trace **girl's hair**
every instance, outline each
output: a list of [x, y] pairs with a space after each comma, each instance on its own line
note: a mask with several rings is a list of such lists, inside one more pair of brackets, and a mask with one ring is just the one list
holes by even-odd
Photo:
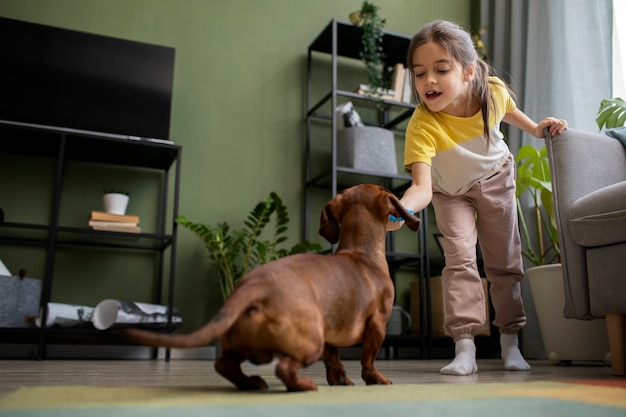
[[[414, 35], [410, 43], [407, 55], [407, 68], [413, 75], [413, 53], [420, 46], [431, 41], [435, 42], [447, 51], [450, 56], [462, 66], [465, 71], [471, 64], [475, 64], [475, 74], [470, 85], [470, 95], [478, 100], [482, 114], [485, 138], [489, 144], [489, 116], [495, 105], [494, 99], [489, 84], [490, 66], [478, 56], [470, 34], [460, 26], [448, 21], [439, 20], [428, 23], [418, 33]], [[411, 86], [416, 102], [420, 103], [420, 99], [415, 88], [414, 76], [410, 76]]]

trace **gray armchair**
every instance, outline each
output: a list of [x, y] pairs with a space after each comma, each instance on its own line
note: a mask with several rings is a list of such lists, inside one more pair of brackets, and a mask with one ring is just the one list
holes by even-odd
[[550, 167], [563, 271], [565, 298], [564, 314], [565, 318], [582, 319], [606, 318], [612, 362], [613, 375], [625, 375], [626, 299], [626, 147], [619, 140], [603, 134], [597, 134], [570, 129], [553, 138], [546, 133], [546, 144]]

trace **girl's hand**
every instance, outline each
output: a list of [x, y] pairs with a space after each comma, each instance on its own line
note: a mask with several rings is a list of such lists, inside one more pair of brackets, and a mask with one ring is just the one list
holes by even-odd
[[567, 129], [567, 121], [553, 117], [547, 117], [537, 124], [524, 113], [517, 108], [516, 109], [505, 114], [503, 120], [504, 121], [538, 138], [543, 139], [544, 137], [544, 130], [547, 126], [551, 135], [554, 136], [561, 133]]
[[568, 125], [566, 120], [562, 119], [558, 119], [554, 117], [547, 117], [540, 121], [537, 125], [535, 133], [535, 136], [539, 137], [543, 137], [543, 130], [548, 126], [550, 135], [553, 136], [563, 133], [567, 128]]
[[[389, 215], [389, 219], [387, 223], [386, 230], [389, 231], [393, 231], [397, 230], [405, 223], [403, 219], [400, 217], [396, 217], [393, 215]], [[410, 209], [406, 209], [406, 211], [411, 214], [409, 215], [415, 215], [414, 211]]]
[[399, 229], [404, 225], [404, 221], [394, 221], [390, 220], [387, 222], [386, 229], [388, 231], [394, 231]]

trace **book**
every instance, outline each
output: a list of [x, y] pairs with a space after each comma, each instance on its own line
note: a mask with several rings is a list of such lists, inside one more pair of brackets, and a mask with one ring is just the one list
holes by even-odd
[[360, 84], [358, 88], [354, 91], [358, 94], [366, 96], [371, 96], [382, 99], [389, 100], [394, 100], [394, 92], [390, 89], [386, 89], [378, 88], [375, 94], [373, 88], [366, 84]]
[[405, 69], [405, 77], [403, 87], [403, 91], [401, 101], [405, 103], [414, 103], [414, 97], [412, 91], [411, 81], [412, 71]]
[[139, 223], [139, 215], [134, 215], [126, 214], [124, 215], [108, 213], [100, 211], [92, 211], [91, 214], [90, 220], [96, 220], [118, 222], [132, 222]]
[[140, 233], [141, 231], [140, 227], [136, 226], [128, 226], [122, 225], [124, 226], [108, 225], [93, 225], [90, 227], [94, 230], [107, 231], [113, 232], [136, 233]]
[[138, 222], [119, 222], [109, 221], [93, 220], [89, 220], [88, 225], [91, 226], [108, 227], [112, 226], [117, 227], [136, 227], [138, 226]]
[[394, 100], [401, 102], [403, 97], [404, 87], [406, 75], [405, 76], [406, 70], [402, 63], [397, 63], [394, 67], [392, 75], [391, 84], [391, 88], [394, 93]]

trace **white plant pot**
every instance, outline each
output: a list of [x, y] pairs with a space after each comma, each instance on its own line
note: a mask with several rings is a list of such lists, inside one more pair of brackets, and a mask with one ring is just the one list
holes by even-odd
[[118, 214], [122, 215], [126, 214], [126, 210], [129, 202], [129, 196], [125, 194], [117, 193], [107, 193], [103, 195], [103, 199], [104, 211], [108, 213], [114, 214]]
[[557, 364], [574, 361], [600, 361], [610, 364], [610, 353], [605, 319], [588, 320], [566, 319], [563, 312], [564, 302], [564, 292], [562, 270], [562, 264], [551, 264], [529, 268], [526, 272], [534, 302], [547, 359]]

